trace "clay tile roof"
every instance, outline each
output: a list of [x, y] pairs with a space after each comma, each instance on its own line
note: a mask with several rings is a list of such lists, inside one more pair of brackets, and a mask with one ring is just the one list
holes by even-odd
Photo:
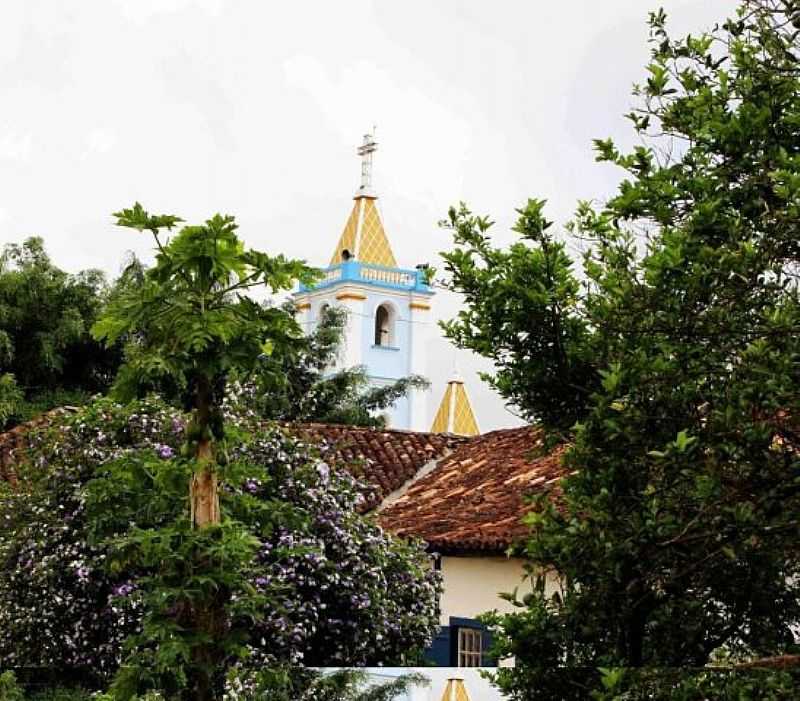
[[440, 459], [465, 442], [465, 438], [449, 434], [439, 434], [390, 429], [380, 429], [331, 424], [311, 423], [283, 424], [283, 429], [298, 439], [315, 445], [322, 449], [322, 457], [334, 466], [348, 469], [355, 476], [372, 487], [365, 495], [364, 511], [374, 508], [387, 496], [413, 478], [422, 467], [434, 460]]
[[399, 535], [422, 537], [434, 549], [444, 552], [465, 551], [502, 551], [528, 530], [519, 521], [527, 508], [523, 498], [527, 494], [544, 489], [557, 489], [558, 481], [567, 473], [561, 461], [564, 446], [541, 455], [542, 437], [540, 429], [527, 426], [521, 428], [498, 430], [469, 439], [440, 461], [434, 469], [414, 482], [399, 498], [385, 505], [378, 517], [382, 527]]

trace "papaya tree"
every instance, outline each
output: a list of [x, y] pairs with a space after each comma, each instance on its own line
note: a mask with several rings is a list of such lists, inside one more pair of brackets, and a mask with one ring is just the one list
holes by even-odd
[[[263, 356], [302, 333], [291, 315], [281, 308], [258, 303], [246, 293], [256, 287], [273, 293], [291, 288], [296, 280], [312, 283], [316, 275], [302, 262], [247, 249], [237, 235], [234, 218], [217, 214], [201, 225], [183, 226], [173, 237], [163, 236], [183, 221], [175, 215], [150, 215], [139, 203], [116, 214], [117, 225], [150, 232], [157, 248], [155, 265], [144, 273], [140, 284], [119, 291], [92, 330], [95, 338], [110, 344], [125, 340], [125, 357], [112, 390], [121, 399], [132, 397], [144, 381], [169, 377], [184, 391], [191, 413], [181, 450], [189, 505], [188, 519], [180, 519], [152, 530], [133, 530], [122, 547], [131, 563], [153, 573], [142, 635], [131, 642], [131, 664], [121, 670], [118, 687], [131, 691], [141, 682], [141, 675], [184, 665], [187, 671], [179, 681], [187, 698], [209, 701], [216, 697], [226, 662], [241, 649], [241, 642], [231, 635], [230, 611], [244, 580], [242, 573], [257, 552], [258, 542], [236, 519], [222, 519], [219, 493], [220, 469], [225, 457], [225, 429], [221, 407], [226, 381], [231, 371], [248, 372]], [[258, 597], [251, 590], [245, 599]]]
[[216, 214], [202, 225], [184, 227], [171, 239], [163, 240], [163, 230], [170, 231], [183, 220], [173, 215], [151, 215], [138, 203], [115, 214], [118, 225], [152, 233], [158, 251], [155, 266], [145, 272], [141, 287], [115, 298], [92, 329], [94, 337], [111, 345], [125, 335], [129, 338], [126, 358], [114, 387], [115, 394], [126, 399], [137, 379], [169, 374], [188, 390], [193, 407], [193, 422], [187, 426], [185, 451], [196, 459], [196, 467], [189, 487], [192, 522], [199, 528], [220, 522], [215, 442], [224, 436], [220, 406], [227, 376], [233, 370], [248, 371], [276, 346], [302, 333], [293, 318], [280, 308], [261, 305], [244, 293], [251, 288], [264, 287], [273, 292], [290, 289], [296, 281], [313, 282], [314, 272], [302, 262], [247, 249], [237, 235], [234, 217]]

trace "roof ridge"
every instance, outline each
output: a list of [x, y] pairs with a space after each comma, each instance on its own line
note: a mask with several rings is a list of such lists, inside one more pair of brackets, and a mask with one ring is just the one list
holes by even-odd
[[403, 434], [421, 436], [440, 436], [455, 440], [462, 442], [466, 442], [478, 436], [470, 437], [460, 435], [446, 432], [420, 431], [388, 427], [380, 428], [381, 427], [363, 426], [325, 422], [308, 422], [286, 421], [279, 421], [278, 424], [284, 426], [307, 426], [312, 427], [317, 426], [322, 427], [339, 428], [356, 431]]

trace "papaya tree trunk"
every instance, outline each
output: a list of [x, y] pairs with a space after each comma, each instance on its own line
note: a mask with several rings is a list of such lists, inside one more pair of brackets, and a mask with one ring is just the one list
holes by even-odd
[[[201, 529], [221, 523], [217, 468], [213, 439], [210, 428], [213, 405], [212, 385], [208, 378], [202, 377], [196, 381], [195, 407], [194, 411], [195, 465], [189, 488], [192, 527]], [[185, 699], [193, 701], [215, 701], [219, 696], [215, 687], [215, 681], [225, 656], [218, 642], [224, 638], [227, 625], [227, 617], [225, 606], [229, 596], [228, 591], [218, 590], [203, 599], [194, 602], [191, 625], [197, 633], [202, 634], [209, 641], [195, 645], [192, 651], [192, 668], [187, 674], [189, 682]], [[208, 553], [201, 550], [195, 554], [194, 568], [197, 573], [215, 566]]]
[[197, 381], [194, 422], [199, 435], [195, 453], [196, 466], [190, 484], [190, 504], [193, 526], [200, 528], [221, 523], [215, 456], [210, 433], [210, 420], [212, 408], [212, 397], [211, 382], [203, 376]]
[[220, 512], [217, 475], [214, 463], [213, 451], [210, 440], [202, 439], [199, 443], [197, 454], [197, 467], [192, 477], [190, 488], [191, 511], [193, 516], [193, 524], [198, 528], [221, 523]]

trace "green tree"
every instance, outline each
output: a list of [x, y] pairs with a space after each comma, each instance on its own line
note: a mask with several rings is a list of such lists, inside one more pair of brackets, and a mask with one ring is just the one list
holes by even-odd
[[563, 243], [554, 239], [550, 231], [552, 223], [543, 217], [544, 200], [531, 200], [519, 211], [519, 219], [514, 228], [521, 239], [506, 251], [492, 247], [489, 232], [493, 223], [488, 217], [474, 216], [465, 205], [451, 209], [443, 226], [452, 231], [456, 245], [454, 250], [443, 254], [450, 287], [464, 296], [464, 305], [456, 318], [442, 324], [445, 334], [461, 347], [469, 349], [494, 361], [497, 372], [481, 374], [514, 409], [527, 419], [541, 421], [552, 428], [566, 432], [585, 414], [589, 398], [599, 384], [595, 351], [588, 325], [580, 312], [580, 286], [572, 271], [573, 264]]
[[[221, 405], [228, 376], [233, 370], [248, 372], [265, 356], [301, 333], [293, 318], [278, 308], [260, 305], [246, 294], [250, 288], [265, 287], [273, 292], [290, 288], [297, 279], [311, 284], [316, 274], [302, 262], [246, 249], [236, 234], [234, 217], [216, 215], [202, 225], [182, 227], [170, 240], [163, 240], [162, 230], [170, 231], [183, 220], [173, 215], [151, 215], [138, 203], [116, 214], [118, 225], [152, 233], [157, 249], [155, 265], [144, 273], [142, 284], [125, 289], [112, 299], [93, 329], [94, 336], [110, 346], [125, 336], [128, 340], [125, 361], [112, 388], [118, 397], [131, 397], [143, 379], [168, 375], [189, 391], [193, 406], [192, 419], [186, 429], [183, 453], [191, 462], [191, 474], [187, 486], [191, 527], [198, 529], [194, 535], [187, 534], [180, 524], [167, 526], [163, 533], [144, 533], [133, 537], [146, 563], [158, 568], [158, 562], [167, 562], [174, 537], [182, 544], [178, 554], [191, 560], [184, 565], [185, 577], [198, 585], [205, 595], [196, 598], [181, 625], [192, 629], [189, 689], [201, 701], [214, 698], [214, 679], [235, 641], [227, 640], [228, 621], [226, 611], [236, 567], [253, 555], [258, 543], [234, 522], [223, 523], [219, 499], [219, 471], [225, 461], [225, 429]], [[161, 583], [173, 594], [181, 583], [175, 580], [173, 566], [172, 575]], [[166, 655], [174, 629], [161, 641]], [[150, 600], [158, 605], [158, 594]]]
[[10, 671], [0, 672], [0, 701], [24, 701], [24, 694], [17, 683], [15, 675]]
[[[645, 83], [635, 89], [641, 105], [628, 116], [645, 144], [623, 154], [609, 139], [595, 142], [599, 160], [621, 166], [627, 173], [615, 197], [599, 208], [581, 202], [569, 231], [586, 246], [580, 278], [542, 216], [542, 202], [532, 201], [520, 211], [521, 241], [505, 252], [490, 246], [487, 221], [462, 208], [449, 213], [457, 250], [444, 255], [454, 289], [467, 295], [467, 309], [445, 329], [455, 341], [496, 361], [495, 387], [528, 416], [571, 442], [558, 508], [547, 494], [534, 500], [524, 551], [538, 585], [513, 615], [492, 617], [502, 653], [516, 655], [517, 669], [499, 673], [500, 684], [515, 698], [583, 698], [600, 677], [568, 678], [554, 691], [555, 666], [615, 667], [704, 665], [714, 654], [751, 655], [777, 653], [794, 647], [791, 628], [800, 617], [797, 549], [799, 498], [796, 417], [800, 411], [798, 364], [800, 354], [797, 233], [800, 222], [800, 64], [797, 51], [800, 4], [793, 0], [745, 0], [734, 17], [706, 33], [675, 40], [667, 34], [663, 11], [650, 14], [652, 53]], [[544, 589], [543, 571], [560, 574], [557, 593]]]
[[0, 374], [0, 428], [4, 427], [11, 417], [17, 413], [23, 400], [23, 395], [16, 383], [14, 376], [9, 373], [4, 374]]
[[50, 408], [46, 395], [58, 390], [68, 390], [89, 393], [107, 390], [119, 363], [119, 351], [115, 348], [104, 348], [91, 337], [90, 328], [96, 319], [107, 291], [105, 277], [97, 270], [88, 270], [74, 275], [65, 272], [54, 265], [48, 256], [41, 238], [31, 237], [21, 245], [7, 244], [0, 255], [0, 372], [12, 373], [28, 401], [42, 397], [41, 403], [44, 409]]
[[247, 372], [255, 367], [261, 357], [301, 334], [293, 318], [280, 309], [259, 304], [246, 295], [247, 290], [260, 285], [274, 292], [291, 288], [295, 281], [312, 282], [315, 273], [302, 262], [246, 249], [237, 236], [233, 217], [216, 215], [201, 226], [185, 226], [169, 242], [162, 242], [160, 232], [171, 229], [184, 220], [172, 215], [150, 215], [138, 204], [115, 214], [118, 225], [152, 232], [158, 251], [155, 266], [144, 273], [142, 283], [125, 289], [111, 301], [92, 330], [95, 337], [110, 346], [125, 334], [130, 339], [125, 360], [113, 387], [118, 397], [130, 398], [141, 378], [165, 375], [175, 378], [190, 391], [194, 411], [192, 424], [187, 428], [187, 451], [198, 462], [190, 487], [192, 523], [200, 527], [220, 522], [214, 441], [224, 439], [221, 404], [228, 375], [235, 370]]

